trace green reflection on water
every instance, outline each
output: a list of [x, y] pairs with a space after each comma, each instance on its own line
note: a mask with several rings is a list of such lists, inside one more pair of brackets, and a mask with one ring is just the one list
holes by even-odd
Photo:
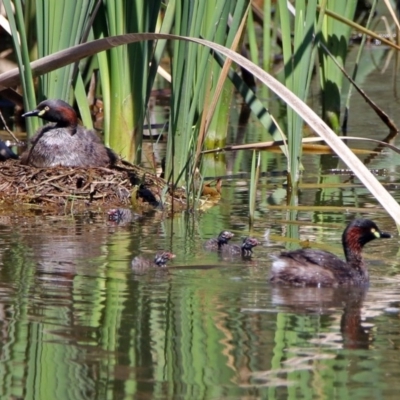
[[[15, 236], [0, 233], [4, 248], [1, 252], [0, 288], [1, 310], [1, 398], [102, 398], [210, 399], [273, 398], [365, 398], [368, 392], [382, 398], [390, 394], [390, 373], [396, 360], [386, 367], [387, 342], [381, 328], [377, 330], [377, 339], [368, 329], [363, 337], [358, 329], [364, 330], [360, 317], [361, 297], [340, 297], [336, 303], [332, 291], [306, 292], [299, 298], [300, 291], [272, 291], [267, 282], [269, 264], [269, 248], [257, 248], [254, 260], [249, 262], [220, 260], [216, 254], [204, 254], [201, 243], [205, 231], [211, 237], [211, 224], [227, 227], [245, 225], [246, 217], [220, 220], [212, 212], [194, 222], [184, 215], [176, 216], [173, 221], [151, 219], [124, 227], [110, 228], [101, 223], [80, 223], [66, 235], [61, 231], [35, 226]], [[178, 254], [169, 271], [158, 270], [135, 276], [129, 269], [130, 258], [139, 253], [150, 255], [156, 249], [170, 247]], [[315, 226], [301, 227], [300, 236], [315, 234]], [[325, 241], [333, 233], [322, 229], [318, 231], [318, 241]], [[374, 324], [387, 325], [388, 317], [370, 318]], [[281, 304], [298, 307], [297, 312], [281, 310]], [[393, 332], [399, 327], [398, 320], [392, 318]], [[347, 309], [347, 329], [343, 328], [343, 318]], [[339, 242], [341, 232], [336, 232], [333, 239]], [[393, 292], [387, 299], [397, 298]], [[302, 304], [306, 298], [313, 302]]]

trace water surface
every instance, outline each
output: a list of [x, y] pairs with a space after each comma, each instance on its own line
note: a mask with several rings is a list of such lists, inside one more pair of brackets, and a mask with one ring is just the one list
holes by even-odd
[[[286, 212], [274, 211], [257, 220], [252, 234], [262, 240], [262, 246], [256, 247], [252, 260], [224, 259], [203, 250], [202, 241], [214, 235], [223, 227], [235, 231], [237, 238], [248, 233], [248, 224], [242, 202], [242, 190], [226, 185], [224, 191], [236, 193], [233, 201], [225, 201], [203, 214], [180, 214], [171, 219], [157, 213], [123, 226], [108, 222], [106, 216], [88, 214], [82, 217], [39, 217], [22, 220], [12, 217], [0, 224], [0, 313], [1, 398], [45, 399], [125, 398], [189, 399], [290, 398], [397, 398], [399, 375], [399, 324], [400, 301], [398, 251], [398, 238], [371, 242], [365, 250], [372, 278], [369, 290], [300, 289], [272, 287], [267, 282], [271, 263], [269, 255], [286, 247], [286, 231], [298, 226], [300, 237], [341, 255], [340, 240], [342, 229], [357, 214], [300, 212], [297, 221], [288, 222]], [[130, 270], [130, 258], [139, 254], [151, 257], [157, 249], [169, 249], [177, 255], [168, 269], [137, 275]], [[382, 229], [394, 231], [394, 225], [385, 213], [372, 211], [361, 216], [373, 218]], [[366, 207], [371, 198], [363, 194], [358, 198], [360, 207]], [[270, 229], [269, 240], [264, 239], [265, 229]]]

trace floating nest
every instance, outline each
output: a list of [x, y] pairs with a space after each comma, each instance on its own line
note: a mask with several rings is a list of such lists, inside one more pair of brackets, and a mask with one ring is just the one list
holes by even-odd
[[146, 169], [123, 162], [112, 168], [86, 168], [68, 167], [38, 168], [19, 164], [19, 160], [9, 160], [0, 164], [0, 202], [12, 206], [26, 205], [39, 208], [50, 213], [72, 211], [79, 212], [87, 210], [103, 210], [116, 207], [133, 207], [155, 208], [171, 210], [181, 210], [187, 207], [184, 189], [173, 190], [164, 179], [158, 177], [153, 173]]

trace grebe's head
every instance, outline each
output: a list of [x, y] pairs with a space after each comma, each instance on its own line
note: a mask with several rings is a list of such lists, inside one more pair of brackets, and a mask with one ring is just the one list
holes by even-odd
[[175, 258], [175, 254], [168, 252], [164, 251], [166, 252], [163, 252], [157, 253], [154, 259], [154, 263], [158, 266], [160, 267], [164, 267], [169, 260], [173, 258]]
[[228, 241], [234, 237], [234, 234], [232, 232], [228, 231], [222, 231], [218, 236], [218, 245], [223, 245], [228, 243]]
[[61, 126], [76, 126], [78, 122], [77, 114], [73, 108], [67, 103], [59, 99], [50, 99], [42, 102], [37, 106], [35, 110], [29, 111], [22, 115], [24, 117], [29, 117], [36, 116], [50, 122], [54, 122]]

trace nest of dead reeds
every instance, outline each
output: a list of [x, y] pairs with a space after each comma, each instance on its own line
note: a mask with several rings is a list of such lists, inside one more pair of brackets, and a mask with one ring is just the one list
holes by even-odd
[[35, 204], [49, 210], [72, 209], [78, 211], [85, 210], [89, 207], [94, 208], [127, 207], [131, 205], [146, 207], [169, 207], [173, 202], [175, 206], [185, 207], [186, 203], [185, 196], [182, 191], [173, 191], [165, 181], [146, 169], [126, 163], [122, 163], [112, 168], [86, 168], [68, 167], [38, 168], [19, 164], [19, 160], [9, 160], [0, 164], [0, 201], [12, 204]]

